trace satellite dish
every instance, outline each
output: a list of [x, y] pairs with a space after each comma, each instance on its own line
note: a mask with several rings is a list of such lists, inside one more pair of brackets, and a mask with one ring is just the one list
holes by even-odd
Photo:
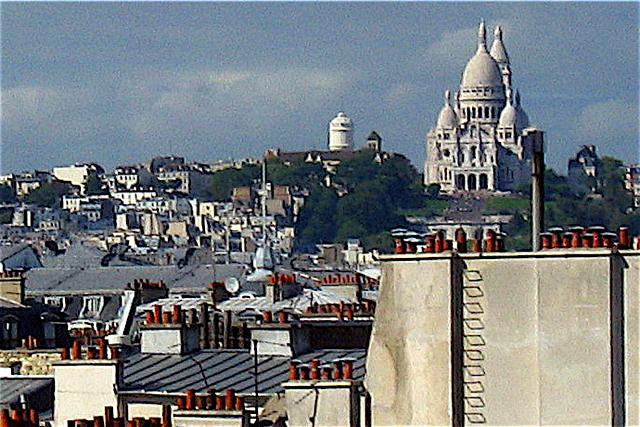
[[226, 290], [230, 293], [234, 294], [238, 292], [240, 288], [240, 284], [237, 278], [231, 277], [224, 279], [224, 286]]

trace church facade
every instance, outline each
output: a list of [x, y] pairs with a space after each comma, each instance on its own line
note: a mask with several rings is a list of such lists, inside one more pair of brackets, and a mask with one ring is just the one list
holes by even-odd
[[439, 184], [442, 191], [447, 193], [475, 191], [513, 191], [530, 182], [532, 149], [528, 138], [523, 138], [523, 132], [529, 125], [529, 119], [521, 104], [520, 94], [513, 86], [510, 60], [504, 45], [501, 27], [496, 27], [491, 48], [487, 49], [485, 24], [481, 22], [478, 32], [477, 50], [464, 69], [459, 89], [452, 98], [449, 91], [445, 92], [444, 105], [439, 114], [436, 125], [427, 135], [427, 157], [424, 170], [424, 185]]

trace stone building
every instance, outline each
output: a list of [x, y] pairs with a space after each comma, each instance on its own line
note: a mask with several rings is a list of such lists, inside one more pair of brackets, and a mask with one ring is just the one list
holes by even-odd
[[462, 75], [460, 87], [453, 97], [449, 91], [445, 92], [444, 106], [439, 114], [436, 125], [427, 135], [427, 158], [424, 170], [424, 185], [439, 184], [444, 192], [488, 190], [512, 191], [529, 182], [531, 151], [530, 143], [523, 135], [523, 130], [529, 126], [529, 119], [521, 104], [520, 94], [513, 86], [510, 60], [503, 43], [501, 27], [496, 27], [494, 41], [489, 51], [487, 47], [485, 25], [481, 22], [478, 33], [478, 49], [467, 64]]

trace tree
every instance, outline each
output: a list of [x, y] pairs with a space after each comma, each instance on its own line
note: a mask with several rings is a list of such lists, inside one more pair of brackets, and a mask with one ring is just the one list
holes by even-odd
[[302, 209], [300, 216], [296, 225], [296, 234], [298, 237], [298, 246], [306, 246], [318, 243], [324, 243], [334, 241], [336, 234], [336, 209], [338, 198], [334, 190], [317, 184], [312, 190]]
[[42, 184], [39, 188], [31, 191], [25, 198], [25, 202], [44, 207], [59, 207], [63, 195], [70, 193], [72, 187], [70, 184], [58, 181], [51, 182]]
[[11, 187], [7, 185], [1, 185], [0, 188], [0, 203], [13, 203], [16, 201], [16, 197]]
[[102, 182], [98, 175], [92, 173], [88, 175], [86, 186], [86, 191], [88, 195], [99, 195], [108, 194], [108, 190], [104, 187]]
[[233, 192], [233, 188], [237, 187], [250, 186], [260, 175], [260, 167], [255, 165], [250, 165], [240, 169], [230, 168], [219, 171], [213, 174], [209, 191], [206, 192], [208, 196], [212, 198], [216, 201], [229, 201]]

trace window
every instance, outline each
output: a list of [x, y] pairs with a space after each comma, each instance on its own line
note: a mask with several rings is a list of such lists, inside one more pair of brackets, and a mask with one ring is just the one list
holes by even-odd
[[482, 107], [478, 107], [478, 118], [482, 118], [483, 116], [483, 111]]
[[449, 149], [445, 149], [443, 152], [444, 157], [449, 157], [450, 155], [450, 151]]
[[101, 297], [97, 296], [91, 296], [89, 297], [84, 297], [84, 308], [83, 313], [97, 313], [100, 311], [101, 307]]
[[451, 139], [450, 138], [450, 134], [448, 133], [444, 133], [443, 135], [445, 140]]
[[484, 108], [484, 112], [485, 118], [489, 118], [490, 116], [490, 110], [488, 106], [485, 106]]

